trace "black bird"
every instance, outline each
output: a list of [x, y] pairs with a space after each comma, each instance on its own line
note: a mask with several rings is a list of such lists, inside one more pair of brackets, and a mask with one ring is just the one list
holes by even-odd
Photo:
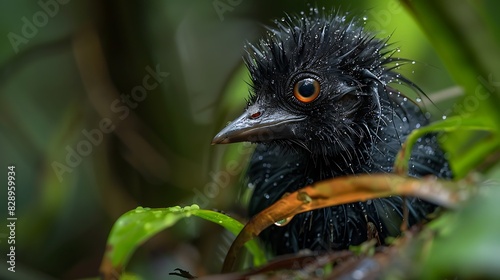
[[[387, 173], [392, 171], [396, 154], [410, 132], [414, 129], [428, 124], [428, 118], [417, 105], [389, 85], [393, 83], [405, 84], [412, 90], [421, 91], [416, 85], [396, 72], [399, 66], [410, 61], [392, 57], [398, 51], [390, 47], [386, 39], [382, 40], [363, 29], [361, 20], [349, 19], [339, 13], [325, 14], [312, 8], [310, 14], [286, 17], [275, 22], [276, 27], [268, 29], [268, 37], [246, 47], [247, 54], [244, 59], [251, 75], [252, 91], [245, 112], [221, 131], [213, 140], [213, 145], [245, 141], [258, 143], [247, 172], [249, 186], [253, 188], [248, 214], [254, 215], [274, 203], [288, 192], [292, 192], [316, 181], [340, 176], [367, 173]], [[370, 225], [374, 226], [382, 244], [387, 237], [399, 236], [403, 215], [403, 198], [394, 196], [311, 211], [296, 216], [284, 227], [272, 226], [263, 232], [260, 237], [277, 254], [293, 253], [305, 248], [317, 251], [346, 249], [351, 245], [357, 245], [367, 240]], [[448, 163], [434, 133], [420, 138], [412, 150], [408, 175], [415, 177], [430, 175], [447, 178], [452, 176]], [[409, 212], [409, 226], [421, 221], [437, 206], [416, 198], [407, 198], [406, 202]]]

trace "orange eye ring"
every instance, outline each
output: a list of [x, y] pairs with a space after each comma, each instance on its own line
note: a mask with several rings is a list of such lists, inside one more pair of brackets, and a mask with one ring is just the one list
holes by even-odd
[[315, 100], [319, 95], [320, 89], [320, 85], [318, 81], [312, 78], [306, 78], [297, 82], [294, 86], [293, 93], [295, 98], [301, 102], [304, 103], [309, 103]]

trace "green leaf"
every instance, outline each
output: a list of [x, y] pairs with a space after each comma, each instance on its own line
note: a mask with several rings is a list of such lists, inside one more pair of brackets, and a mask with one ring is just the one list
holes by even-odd
[[[237, 236], [243, 227], [241, 223], [234, 219], [218, 212], [207, 210], [201, 210], [198, 205], [193, 205], [182, 208], [178, 206], [167, 208], [158, 208], [154, 209], [139, 207], [126, 213], [119, 218], [115, 223], [108, 238], [107, 249], [101, 265], [101, 272], [105, 275], [112, 275], [121, 273], [137, 247], [159, 232], [174, 225], [180, 220], [194, 215], [222, 226]], [[254, 265], [262, 265], [266, 260], [264, 254], [256, 242], [248, 243], [247, 249], [253, 254]]]
[[[424, 31], [446, 66], [448, 71], [453, 78], [464, 90], [465, 96], [446, 111], [448, 115], [454, 115], [453, 119], [446, 120], [428, 130], [436, 131], [439, 125], [442, 131], [446, 131], [443, 146], [450, 156], [449, 160], [456, 178], [464, 177], [470, 170], [478, 166], [490, 155], [499, 149], [500, 145], [499, 129], [500, 119], [500, 111], [498, 107], [500, 100], [500, 95], [498, 79], [500, 72], [499, 36], [483, 17], [480, 11], [485, 11], [483, 1], [425, 0], [417, 1], [401, 0]], [[415, 132], [409, 140], [414, 142], [417, 134], [422, 135], [422, 132]], [[406, 153], [403, 157], [408, 158], [410, 154]], [[407, 145], [406, 150], [412, 145]]]
[[[463, 133], [483, 131], [495, 137], [486, 137], [479, 145], [468, 147], [466, 151], [461, 151], [457, 154], [457, 150], [449, 150], [449, 159], [453, 164], [453, 170], [456, 178], [463, 177], [476, 163], [478, 155], [485, 157], [490, 151], [499, 146], [499, 135], [497, 126], [488, 119], [478, 118], [463, 118], [460, 116], [454, 116], [447, 119], [433, 123], [429, 125], [413, 131], [408, 137], [406, 141], [396, 158], [395, 165], [396, 172], [400, 174], [407, 174], [408, 167], [408, 163], [411, 153], [411, 149], [418, 139], [431, 132], [454, 132]], [[444, 135], [444, 138], [448, 138], [448, 135]]]
[[[232, 218], [220, 213], [208, 210], [199, 209], [199, 210], [192, 211], [192, 214], [196, 216], [215, 223], [222, 225], [226, 229], [235, 235], [238, 235], [242, 229], [243, 229], [244, 225]], [[259, 266], [263, 264], [267, 261], [264, 252], [260, 247], [255, 240], [251, 240], [253, 241], [247, 243], [246, 247], [250, 252], [253, 256], [253, 262], [254, 266]]]
[[450, 275], [460, 275], [460, 278], [469, 279], [475, 278], [480, 279], [498, 279], [500, 272], [498, 265], [498, 252], [500, 252], [500, 244], [499, 240], [500, 232], [500, 223], [498, 223], [498, 202], [500, 198], [500, 190], [497, 186], [483, 189], [482, 193], [459, 211], [454, 213], [449, 213], [431, 224], [431, 230], [437, 231], [437, 235], [427, 249], [423, 264], [423, 268], [419, 269], [422, 274], [419, 279], [443, 279]]

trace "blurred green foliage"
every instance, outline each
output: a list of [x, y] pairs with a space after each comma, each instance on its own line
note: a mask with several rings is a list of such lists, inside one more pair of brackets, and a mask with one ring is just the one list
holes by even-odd
[[[244, 216], [245, 211], [240, 202], [243, 195], [239, 174], [246, 167], [245, 159], [251, 152], [250, 145], [210, 146], [211, 139], [224, 124], [241, 112], [245, 105], [248, 77], [242, 66], [243, 45], [248, 41], [255, 41], [274, 18], [308, 9], [308, 2], [273, 1], [139, 1], [27, 0], [0, 2], [0, 88], [0, 168], [15, 165], [17, 170], [16, 207], [16, 278], [23, 279], [79, 278], [96, 276], [108, 235], [115, 220], [122, 214], [139, 206], [158, 207], [198, 204], [203, 208], [223, 209], [238, 218]], [[494, 12], [499, 10], [497, 1], [409, 1], [417, 6], [410, 15], [396, 0], [358, 1], [325, 1], [314, 1], [319, 6], [332, 7], [368, 18], [367, 28], [392, 41], [401, 49], [399, 56], [416, 60], [416, 64], [403, 67], [401, 71], [423, 89], [432, 99], [441, 100], [442, 95], [432, 96], [459, 83], [470, 97], [479, 86], [489, 85], [492, 94], [477, 108], [465, 113], [497, 123], [498, 66], [499, 20]], [[181, 223], [163, 232], [142, 245], [131, 261], [129, 269], [147, 279], [162, 279], [175, 268], [180, 267], [198, 275], [217, 272], [229, 245], [221, 228], [205, 222]], [[463, 219], [474, 219], [477, 235], [472, 244], [494, 247], [492, 237], [479, 244], [478, 238], [495, 229], [489, 228], [495, 206], [491, 201], [470, 215], [464, 208]], [[472, 132], [449, 137], [445, 142], [449, 151], [466, 151], [452, 154], [452, 163], [471, 148], [484, 146], [481, 141], [491, 139], [488, 134]], [[486, 152], [471, 154], [474, 159], [458, 168], [464, 172], [486, 161], [486, 178], [496, 178], [495, 142]], [[149, 74], [147, 66], [169, 73], [158, 86], [141, 95], [138, 102], [127, 102]], [[438, 120], [444, 114], [465, 115], [453, 105], [456, 99], [446, 97], [444, 102], [426, 106]], [[470, 231], [434, 249], [444, 252], [475, 237]], [[4, 259], [7, 248], [5, 229], [0, 231], [0, 260]], [[9, 280], [13, 277], [2, 260], [0, 264], [0, 278]], [[461, 264], [476, 256], [456, 253], [464, 259], [447, 263], [448, 267]], [[115, 129], [108, 133], [101, 129], [101, 122], [108, 118]], [[125, 118], [123, 107], [127, 103], [129, 113]], [[220, 2], [228, 5], [221, 13]], [[0, 177], [6, 183], [7, 170]], [[449, 228], [460, 226], [460, 219]]]

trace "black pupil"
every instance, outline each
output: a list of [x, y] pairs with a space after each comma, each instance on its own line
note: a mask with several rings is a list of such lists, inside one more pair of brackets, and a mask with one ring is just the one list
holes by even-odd
[[305, 79], [299, 82], [299, 84], [298, 91], [300, 95], [306, 98], [309, 97], [313, 96], [315, 92], [315, 88], [314, 81], [313, 79]]

